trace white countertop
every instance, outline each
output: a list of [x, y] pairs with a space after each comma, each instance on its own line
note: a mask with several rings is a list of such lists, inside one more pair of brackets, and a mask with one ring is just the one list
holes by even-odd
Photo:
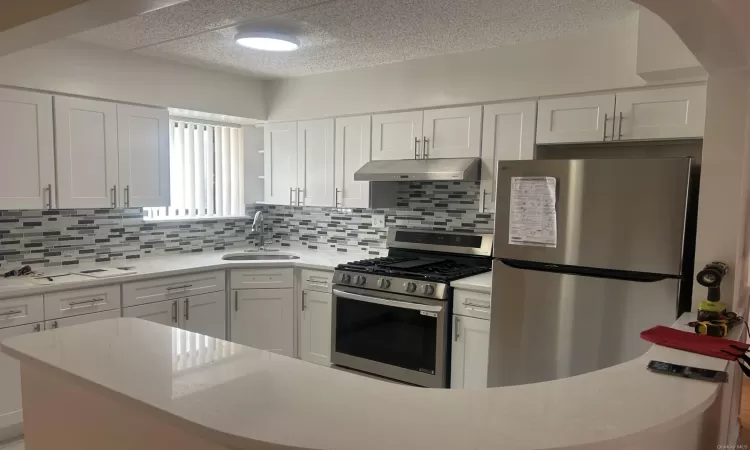
[[492, 285], [492, 270], [478, 275], [457, 280], [450, 283], [450, 285], [456, 289], [467, 290], [490, 294]]
[[[592, 373], [554, 381], [518, 386], [477, 390], [426, 389], [387, 383], [137, 319], [121, 319], [101, 321], [11, 338], [2, 342], [2, 350], [15, 358], [72, 376], [84, 386], [116, 399], [150, 405], [172, 423], [205, 434], [231, 448], [252, 448], [260, 442], [306, 449], [423, 449], [436, 450], [485, 449], [546, 449], [585, 446], [598, 449], [623, 449], [645, 433], [664, 432], [702, 415], [720, 391], [718, 384], [653, 374], [644, 369], [650, 359], [725, 371], [728, 361], [655, 346], [640, 358]], [[185, 345], [201, 341], [204, 345]]]
[[38, 285], [30, 281], [28, 277], [13, 277], [0, 280], [0, 300], [67, 290], [137, 281], [161, 277], [235, 268], [262, 267], [296, 267], [327, 271], [332, 271], [339, 264], [355, 260], [376, 257], [366, 253], [344, 252], [322, 249], [312, 250], [301, 247], [280, 247], [275, 249], [283, 253], [291, 253], [301, 257], [293, 260], [227, 261], [221, 259], [224, 254], [241, 253], [249, 248], [235, 248], [221, 252], [206, 252], [153, 257], [134, 260], [122, 260], [105, 263], [51, 268], [44, 270], [46, 275], [77, 272], [86, 269], [108, 267], [134, 266], [136, 274], [100, 279], [81, 276], [59, 278], [62, 282], [52, 285]]

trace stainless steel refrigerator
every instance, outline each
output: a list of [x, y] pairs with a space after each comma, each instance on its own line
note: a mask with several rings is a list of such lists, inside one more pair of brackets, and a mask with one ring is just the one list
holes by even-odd
[[657, 159], [594, 159], [507, 161], [498, 163], [488, 385], [505, 386], [545, 381], [577, 375], [614, 365], [642, 355], [649, 346], [638, 337], [641, 331], [657, 324], [671, 323], [690, 300], [689, 288], [692, 276], [692, 253], [683, 258], [684, 251], [693, 252], [694, 224], [690, 221], [691, 158], [661, 158]]

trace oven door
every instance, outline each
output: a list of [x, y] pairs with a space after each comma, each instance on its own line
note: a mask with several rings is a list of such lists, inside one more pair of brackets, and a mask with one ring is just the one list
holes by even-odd
[[336, 286], [333, 292], [332, 346], [331, 363], [369, 373], [425, 387], [447, 387], [447, 366], [446, 362], [449, 304], [445, 301], [431, 300], [354, 288]]

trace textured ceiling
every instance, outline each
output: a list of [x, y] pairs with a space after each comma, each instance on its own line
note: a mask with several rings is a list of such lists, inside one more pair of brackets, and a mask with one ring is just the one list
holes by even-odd
[[[589, 29], [605, 21], [621, 19], [637, 8], [628, 0], [278, 0], [193, 0], [76, 35], [74, 39], [157, 57], [265, 78], [288, 77], [352, 69], [444, 54], [463, 52], [552, 38]], [[294, 53], [267, 53], [244, 48], [234, 43], [233, 37], [239, 25], [293, 31], [300, 39], [303, 48]]]

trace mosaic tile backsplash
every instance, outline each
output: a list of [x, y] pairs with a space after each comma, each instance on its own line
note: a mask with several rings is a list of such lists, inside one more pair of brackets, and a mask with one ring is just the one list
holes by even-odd
[[[165, 222], [144, 221], [142, 209], [44, 210], [0, 211], [0, 270], [9, 270], [27, 264], [35, 268], [134, 259], [160, 255], [224, 250], [233, 246], [253, 245], [257, 239], [251, 232], [252, 215], [259, 209], [266, 213], [267, 242], [290, 246], [297, 243], [312, 249], [335, 249], [339, 251], [365, 251], [375, 255], [384, 254], [388, 227], [485, 233], [493, 233], [493, 214], [479, 212], [480, 192], [478, 182], [436, 182], [412, 183], [404, 182], [399, 185], [397, 208], [380, 210], [251, 205], [247, 207], [248, 219], [211, 219]], [[385, 215], [386, 228], [373, 228], [372, 215]]]
[[[479, 213], [480, 201], [479, 183], [469, 182], [401, 182], [397, 194], [397, 208], [380, 210], [358, 209], [341, 210], [333, 208], [258, 205], [248, 207], [248, 215], [259, 209], [266, 213], [267, 221], [272, 224], [273, 242], [285, 245], [300, 244], [312, 249], [321, 248], [334, 248], [340, 251], [366, 251], [373, 255], [384, 254], [386, 247], [387, 227], [432, 230], [443, 230], [476, 233], [494, 233], [494, 213]], [[386, 228], [377, 229], [372, 226], [372, 215], [385, 215]]]
[[44, 210], [0, 211], [0, 269], [9, 270], [27, 264], [35, 268], [132, 259], [155, 255], [221, 250], [231, 246], [252, 244], [255, 238], [250, 232], [252, 217], [245, 220], [226, 220], [210, 219], [185, 222], [145, 222], [141, 208], [123, 209], [69, 210]]

